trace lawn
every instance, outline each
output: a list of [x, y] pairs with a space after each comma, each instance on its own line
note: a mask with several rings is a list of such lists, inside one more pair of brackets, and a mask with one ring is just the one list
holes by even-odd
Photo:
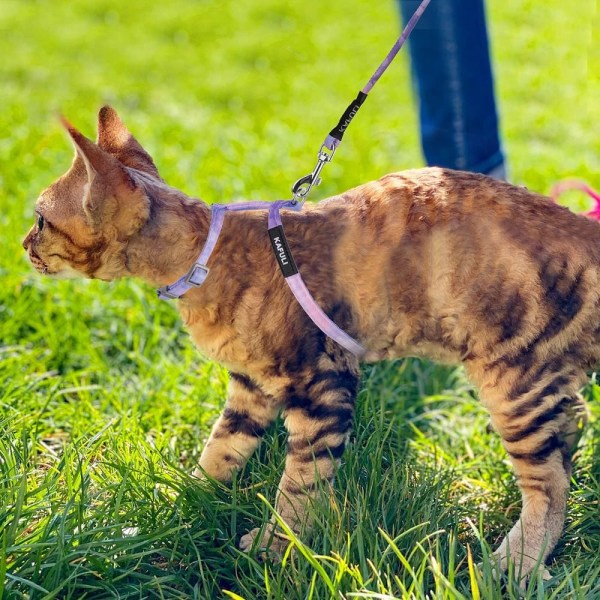
[[[366, 367], [358, 401], [355, 432], [336, 479], [336, 497], [320, 502], [315, 535], [280, 564], [262, 563], [236, 550], [240, 536], [268, 517], [284, 459], [285, 438], [280, 424], [270, 430], [261, 449], [230, 487], [200, 484], [189, 475], [224, 400], [228, 373], [195, 352], [172, 305], [156, 299], [154, 290], [133, 279], [116, 283], [46, 280], [32, 271], [19, 243], [32, 223], [35, 197], [70, 165], [72, 150], [55, 117], [60, 110], [92, 137], [98, 107], [111, 102], [152, 155], [167, 182], [209, 202], [287, 197], [291, 182], [311, 169], [320, 141], [387, 51], [398, 32], [397, 8], [390, 2], [178, 0], [166, 3], [67, 0], [3, 0], [0, 12], [0, 240], [0, 596], [8, 598], [282, 598], [518, 598], [520, 593], [513, 575], [495, 582], [486, 557], [518, 516], [521, 498], [498, 437], [487, 431], [487, 417], [463, 371], [412, 359]], [[600, 188], [600, 75], [599, 12], [595, 1], [490, 0], [489, 7], [502, 124], [512, 181], [544, 193], [561, 177], [579, 176]], [[315, 197], [325, 197], [389, 172], [422, 165], [406, 57], [402, 56], [378, 84], [347, 136]], [[595, 417], [583, 439], [574, 472], [566, 531], [549, 563], [551, 582], [532, 581], [525, 595], [531, 598], [600, 598], [600, 386], [592, 381], [585, 390]], [[571, 197], [572, 206], [583, 206], [581, 198]]]

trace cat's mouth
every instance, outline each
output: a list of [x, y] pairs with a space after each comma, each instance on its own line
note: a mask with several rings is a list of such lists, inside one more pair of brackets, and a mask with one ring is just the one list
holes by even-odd
[[30, 247], [28, 251], [30, 261], [34, 267], [37, 271], [44, 275], [48, 275], [53, 274], [49, 270], [48, 266], [46, 264], [36, 252]]
[[83, 273], [80, 273], [67, 266], [51, 269], [47, 264], [33, 249], [29, 248], [28, 253], [30, 261], [33, 266], [40, 274], [54, 278], [63, 279], [68, 279], [81, 277]]

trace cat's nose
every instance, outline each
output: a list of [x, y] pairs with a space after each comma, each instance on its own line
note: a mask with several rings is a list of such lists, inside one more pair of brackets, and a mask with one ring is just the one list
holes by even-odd
[[32, 230], [30, 230], [26, 237], [24, 239], [22, 243], [23, 248], [26, 250], [28, 250], [31, 240], [32, 234]]

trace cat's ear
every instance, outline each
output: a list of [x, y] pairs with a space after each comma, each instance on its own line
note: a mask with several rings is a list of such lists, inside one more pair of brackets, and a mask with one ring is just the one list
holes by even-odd
[[88, 177], [88, 185], [92, 185], [99, 175], [105, 177], [110, 173], [119, 169], [118, 161], [113, 156], [106, 152], [76, 129], [65, 117], [61, 116], [61, 123], [69, 135], [74, 145], [76, 152], [76, 157], [82, 161], [85, 167]]
[[161, 179], [157, 169], [151, 157], [129, 131], [113, 108], [109, 106], [105, 106], [100, 109], [98, 117], [98, 132], [97, 143], [99, 147], [115, 156], [125, 165]]
[[83, 163], [87, 176], [87, 183], [84, 187], [82, 202], [83, 209], [93, 227], [102, 228], [109, 224], [117, 229], [120, 236], [134, 234], [147, 219], [149, 212], [149, 201], [141, 187], [137, 184], [120, 161], [81, 133], [62, 116], [61, 121], [72, 140], [76, 151], [76, 160]]

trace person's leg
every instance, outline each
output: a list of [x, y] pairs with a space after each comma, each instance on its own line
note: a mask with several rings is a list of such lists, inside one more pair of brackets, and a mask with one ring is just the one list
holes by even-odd
[[[483, 0], [432, 0], [409, 40], [413, 75], [419, 99], [421, 135], [424, 156], [429, 165], [486, 173], [499, 178], [505, 178], [504, 159], [500, 143], [496, 107]], [[420, 0], [399, 0], [403, 19], [408, 20], [418, 5]]]

